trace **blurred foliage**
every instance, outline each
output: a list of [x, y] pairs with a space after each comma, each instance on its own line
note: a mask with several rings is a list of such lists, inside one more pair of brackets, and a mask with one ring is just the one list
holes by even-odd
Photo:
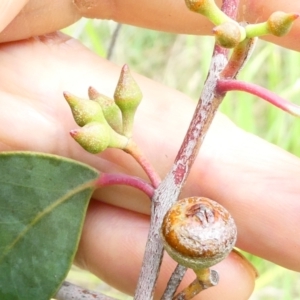
[[[213, 38], [187, 35], [178, 35], [153, 31], [126, 25], [122, 25], [117, 38], [111, 60], [120, 66], [126, 63], [136, 72], [171, 87], [183, 92], [196, 100], [199, 96], [208, 71], [213, 45]], [[247, 131], [255, 134], [295, 154], [300, 156], [300, 121], [255, 97], [241, 92], [230, 92], [219, 109], [239, 126]], [[300, 54], [259, 40], [257, 46], [248, 63], [239, 75], [239, 79], [259, 84], [273, 91], [295, 103], [300, 104]], [[290, 271], [257, 257], [245, 254], [258, 270], [260, 275], [256, 282], [256, 289], [250, 300], [300, 300], [300, 277], [298, 273]], [[64, 32], [78, 39], [89, 48], [101, 56], [105, 58], [111, 42], [111, 38], [117, 25], [111, 21], [101, 21], [82, 19], [81, 21], [64, 30]], [[75, 283], [74, 273], [69, 273]], [[84, 285], [81, 278], [80, 283]], [[87, 287], [93, 288], [95, 285]]]

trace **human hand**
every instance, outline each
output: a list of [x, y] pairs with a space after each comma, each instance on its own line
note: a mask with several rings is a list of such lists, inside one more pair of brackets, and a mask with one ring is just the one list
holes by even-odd
[[[68, 135], [69, 130], [76, 126], [71, 117], [70, 111], [62, 96], [62, 90], [68, 90], [82, 96], [89, 85], [93, 85], [106, 95], [112, 95], [119, 69], [88, 51], [78, 43], [59, 34], [52, 34], [43, 37], [2, 45], [0, 55], [0, 104], [2, 108], [0, 115], [2, 129], [0, 133], [0, 150], [30, 150], [54, 153], [83, 161], [103, 171], [122, 172], [142, 176], [139, 169], [128, 157], [115, 150], [109, 150], [99, 156], [95, 156], [84, 152]], [[239, 231], [238, 247], [266, 258], [291, 269], [299, 270], [299, 242], [294, 237], [299, 226], [297, 196], [299, 192], [299, 159], [240, 130], [224, 117], [219, 114], [210, 130], [185, 188], [185, 195], [200, 195], [207, 196], [223, 204], [233, 215], [237, 223]], [[91, 203], [76, 261], [113, 285], [129, 293], [133, 292], [138, 274], [148, 229], [149, 200], [132, 189], [120, 187], [100, 189], [94, 197], [101, 200]], [[168, 171], [190, 120], [194, 106], [193, 102], [184, 95], [143, 78], [136, 76], [145, 96], [137, 114], [135, 137], [151, 161], [162, 176]], [[253, 288], [253, 271], [233, 253], [228, 259], [216, 266], [222, 279], [218, 286], [202, 293], [207, 299], [247, 299]], [[162, 291], [162, 283], [167, 280], [167, 275], [174, 264], [167, 258], [157, 290]], [[120, 242], [124, 250], [120, 252]], [[185, 283], [190, 282], [192, 274]]]

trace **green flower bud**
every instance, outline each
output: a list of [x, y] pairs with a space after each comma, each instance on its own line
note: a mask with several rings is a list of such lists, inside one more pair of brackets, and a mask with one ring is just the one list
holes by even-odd
[[280, 37], [287, 34], [290, 30], [292, 26], [294, 21], [299, 17], [299, 13], [286, 13], [278, 11], [272, 14], [269, 18], [267, 22], [268, 29], [270, 33], [276, 36]]
[[137, 108], [140, 103], [142, 98], [142, 94], [140, 89], [135, 81], [131, 75], [129, 69], [125, 64], [121, 71], [120, 77], [114, 94], [114, 99], [116, 104], [120, 109], [122, 114], [123, 128], [123, 134], [128, 137], [131, 137], [132, 133], [133, 123], [135, 113]]
[[70, 131], [70, 135], [87, 151], [94, 154], [99, 153], [105, 150], [109, 145], [111, 137], [110, 136], [110, 132], [109, 127], [97, 122], [93, 122], [86, 125], [81, 128]]
[[232, 21], [230, 22], [226, 22], [214, 28], [213, 31], [214, 34], [216, 39], [216, 43], [222, 47], [227, 48], [233, 48], [241, 42], [241, 41], [245, 39], [246, 35], [245, 29], [237, 23]]
[[88, 91], [89, 97], [90, 99], [95, 101], [96, 102], [101, 106], [104, 116], [108, 123], [116, 132], [121, 133], [122, 133], [122, 117], [121, 112], [119, 108], [115, 103], [114, 100], [104, 95], [99, 93], [97, 90], [92, 87], [90, 87]]
[[279, 37], [284, 35], [288, 33], [290, 30], [292, 26], [294, 21], [299, 17], [299, 13], [286, 13], [278, 11], [273, 13], [266, 22], [255, 24], [250, 24], [245, 27], [247, 36], [249, 38], [261, 36], [269, 34], [272, 34]]
[[186, 5], [191, 11], [196, 12], [203, 15], [209, 19], [214, 25], [219, 25], [225, 22], [228, 22], [233, 20], [229, 17], [223, 12], [221, 10], [216, 4], [214, 0], [185, 0]]
[[83, 126], [89, 123], [94, 122], [98, 122], [102, 123], [105, 119], [100, 105], [96, 102], [79, 98], [67, 92], [64, 92], [63, 94], [69, 105], [72, 111], [72, 112], [74, 119], [79, 126]]

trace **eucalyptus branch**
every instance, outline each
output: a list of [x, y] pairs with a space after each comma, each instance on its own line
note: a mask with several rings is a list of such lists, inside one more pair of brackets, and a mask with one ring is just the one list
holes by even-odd
[[145, 193], [149, 198], [152, 198], [154, 193], [154, 189], [151, 185], [139, 178], [125, 174], [116, 174], [102, 173], [98, 179], [96, 180], [95, 185], [98, 188], [105, 186], [114, 185], [118, 184], [119, 185], [125, 185], [133, 187], [138, 189]]
[[298, 117], [300, 117], [300, 106], [299, 106], [284, 99], [269, 90], [255, 84], [250, 83], [237, 80], [229, 79], [222, 79], [217, 82], [217, 89], [219, 93], [223, 94], [229, 91], [243, 91], [259, 97], [264, 100], [281, 109], [286, 112]]
[[154, 289], [162, 259], [163, 247], [159, 234], [163, 218], [166, 213], [171, 206], [178, 198], [179, 194], [194, 161], [195, 157], [216, 111], [223, 98], [215, 93], [216, 84], [220, 73], [226, 64], [227, 60], [224, 50], [216, 46], [213, 57], [209, 75], [205, 84], [201, 98], [196, 108], [196, 110], [184, 141], [171, 170], [156, 190], [152, 199], [152, 206], [150, 228], [147, 241], [143, 264], [135, 296], [136, 300], [152, 299]]
[[81, 299], [88, 300], [117, 300], [114, 298], [112, 298], [96, 292], [85, 289], [71, 283], [65, 281], [60, 288], [55, 297], [56, 300], [83, 300]]
[[167, 284], [167, 287], [161, 299], [162, 300], [167, 300], [172, 299], [176, 292], [188, 268], [179, 264], [178, 264], [172, 274]]
[[[163, 252], [163, 246], [159, 234], [163, 218], [166, 213], [173, 203], [177, 200], [182, 187], [189, 173], [199, 148], [210, 125], [217, 109], [222, 100], [223, 96], [216, 92], [216, 86], [222, 72], [227, 62], [227, 55], [228, 51], [218, 46], [215, 46], [209, 73], [201, 96], [189, 128], [172, 168], [155, 192], [152, 202], [152, 206], [150, 228], [142, 267], [135, 295], [135, 300], [153, 299], [153, 294], [161, 263]], [[239, 1], [237, 0], [224, 0], [222, 10], [231, 17], [235, 18]]]

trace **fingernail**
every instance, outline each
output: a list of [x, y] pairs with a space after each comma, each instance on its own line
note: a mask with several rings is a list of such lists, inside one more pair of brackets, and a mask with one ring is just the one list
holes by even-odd
[[254, 279], [257, 279], [259, 277], [259, 273], [255, 267], [253, 265], [242, 253], [235, 249], [233, 249], [232, 252], [232, 254], [238, 256], [239, 260], [241, 260], [243, 262], [243, 266], [250, 272]]
[[13, 0], [1, 0], [0, 3], [0, 32], [4, 30], [6, 27], [16, 16], [27, 3], [30, 0], [21, 0], [17, 1]]

